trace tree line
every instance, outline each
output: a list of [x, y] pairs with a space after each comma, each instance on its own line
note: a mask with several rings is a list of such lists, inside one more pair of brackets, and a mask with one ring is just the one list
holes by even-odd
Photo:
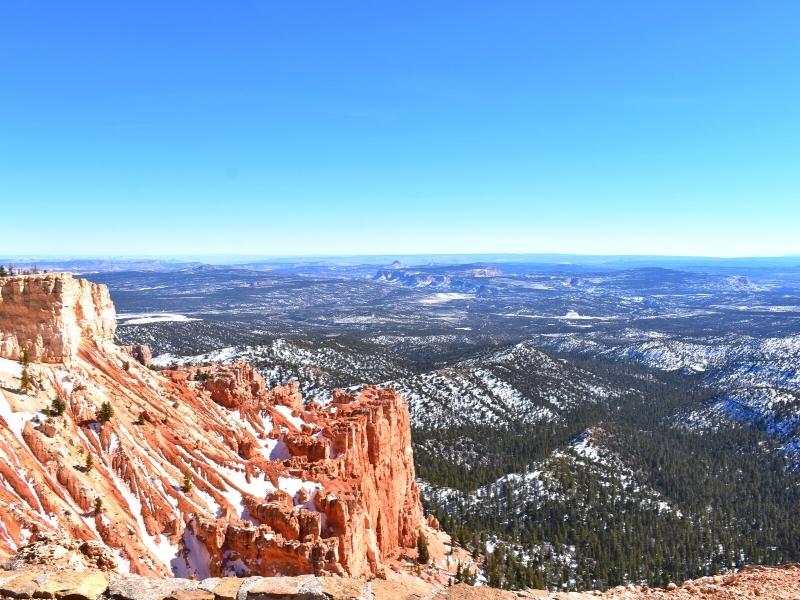
[[0, 278], [9, 277], [17, 275], [29, 275], [43, 273], [47, 273], [48, 270], [40, 271], [36, 265], [35, 265], [27, 269], [18, 268], [13, 265], [4, 266], [6, 265], [0, 265]]

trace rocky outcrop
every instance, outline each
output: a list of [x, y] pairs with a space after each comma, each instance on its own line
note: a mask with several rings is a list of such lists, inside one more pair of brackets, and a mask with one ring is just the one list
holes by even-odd
[[34, 566], [49, 572], [98, 570], [103, 571], [115, 571], [117, 567], [117, 561], [115, 555], [102, 543], [95, 541], [79, 541], [53, 534], [39, 533], [31, 543], [22, 547], [14, 557], [4, 565], [7, 570], [24, 570]]
[[[336, 390], [327, 413], [334, 416], [326, 430], [326, 435], [331, 441], [331, 454], [338, 458], [333, 462], [339, 469], [327, 489], [327, 513], [336, 528], [340, 521], [370, 524], [365, 532], [354, 530], [347, 533], [341, 549], [346, 561], [356, 570], [366, 567], [362, 561], [371, 562], [402, 547], [415, 547], [422, 515], [418, 489], [415, 480], [411, 445], [409, 413], [405, 401], [393, 390], [367, 387], [358, 395]], [[351, 494], [343, 483], [357, 484], [358, 495]], [[356, 504], [351, 500], [360, 496], [361, 502]], [[359, 514], [363, 507], [365, 519]]]
[[126, 346], [122, 346], [121, 349], [135, 360], [144, 366], [149, 367], [152, 362], [152, 352], [148, 346], [141, 344]]
[[106, 574], [96, 571], [86, 572], [74, 570], [70, 572], [63, 572], [19, 571], [4, 575], [0, 570], [0, 595], [5, 598], [29, 599], [34, 598], [69, 600], [96, 600], [108, 592], [109, 580]]
[[30, 361], [52, 363], [69, 362], [75, 357], [81, 342], [106, 342], [113, 339], [116, 325], [114, 308], [107, 287], [61, 273], [38, 274], [0, 278], [0, 357], [18, 361], [26, 350]]
[[[287, 476], [278, 476], [278, 488], [261, 499], [245, 498], [243, 502], [248, 515], [255, 523], [244, 524], [197, 518], [192, 524], [193, 533], [208, 550], [211, 556], [228, 558], [212, 560], [209, 573], [219, 576], [228, 572], [232, 561], [242, 570], [236, 574], [288, 575], [329, 573], [359, 575], [377, 575], [384, 559], [415, 545], [422, 516], [418, 487], [415, 483], [408, 410], [404, 402], [394, 391], [368, 387], [359, 395], [337, 392], [330, 407], [311, 411], [292, 408], [293, 388], [280, 388], [274, 395], [285, 404], [271, 404], [282, 409], [278, 427], [287, 430], [281, 440], [289, 458], [283, 462]], [[264, 431], [263, 418], [258, 416], [251, 422], [251, 429]], [[252, 416], [254, 407], [237, 401], [234, 406]], [[252, 384], [247, 371], [240, 379], [248, 383], [243, 389], [250, 390]], [[230, 372], [226, 371], [224, 381], [231, 382]], [[254, 401], [248, 390], [244, 400]], [[205, 383], [213, 381], [213, 374]]]
[[800, 597], [800, 566], [796, 565], [769, 566], [747, 566], [740, 572], [686, 581], [680, 585], [670, 584], [666, 589], [631, 586], [621, 586], [608, 591], [602, 596], [611, 600], [687, 600], [704, 598], [718, 600], [742, 600], [746, 599], [795, 600]]
[[243, 407], [247, 410], [257, 410], [259, 401], [264, 395], [266, 391], [266, 385], [264, 380], [248, 363], [240, 363], [235, 365], [215, 365], [202, 370], [198, 369], [204, 384], [204, 388], [209, 391], [213, 400], [229, 409], [239, 409]]
[[[296, 383], [268, 389], [262, 377], [247, 363], [155, 372], [145, 366], [136, 349], [115, 347], [109, 341], [114, 326], [105, 288], [60, 275], [19, 277], [2, 301], [23, 316], [23, 324], [0, 323], [4, 338], [15, 351], [27, 350], [32, 361], [30, 372], [37, 385], [25, 393], [20, 390], [20, 364], [0, 359], [0, 494], [0, 556], [8, 557], [42, 535], [62, 534], [78, 543], [97, 544], [109, 552], [120, 571], [144, 575], [175, 575], [181, 577], [330, 574], [371, 577], [385, 573], [396, 558], [414, 551], [422, 514], [414, 473], [408, 410], [405, 401], [393, 391], [369, 387], [359, 394], [336, 392], [329, 407], [304, 406]], [[64, 411], [54, 412], [54, 399], [61, 401]], [[62, 358], [64, 363], [39, 362]]]

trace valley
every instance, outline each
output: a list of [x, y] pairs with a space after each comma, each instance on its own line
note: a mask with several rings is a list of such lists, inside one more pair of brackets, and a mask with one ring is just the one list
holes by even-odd
[[389, 385], [409, 400], [418, 481], [424, 504], [453, 536], [483, 564], [484, 577], [494, 585], [513, 588], [533, 586], [580, 590], [634, 583], [657, 585], [723, 572], [750, 563], [777, 564], [800, 560], [799, 532], [794, 517], [800, 507], [800, 270], [792, 261], [644, 264], [620, 261], [598, 264], [565, 264], [493, 261], [464, 264], [331, 264], [324, 261], [265, 263], [230, 266], [182, 265], [146, 270], [100, 270], [85, 276], [109, 286], [119, 314], [117, 342], [150, 345], [157, 367], [202, 365], [212, 360], [252, 362], [270, 386], [297, 381], [305, 400], [327, 405], [334, 388], [360, 389], [365, 384]]

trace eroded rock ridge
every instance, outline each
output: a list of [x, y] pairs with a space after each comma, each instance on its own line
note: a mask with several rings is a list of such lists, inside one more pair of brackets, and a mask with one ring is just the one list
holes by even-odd
[[[423, 516], [414, 475], [408, 410], [405, 401], [391, 390], [368, 387], [358, 394], [337, 391], [329, 405], [304, 407], [296, 383], [271, 389], [249, 364], [211, 365], [198, 369], [155, 372], [145, 366], [150, 356], [143, 348], [120, 349], [113, 345], [114, 311], [107, 288], [63, 274], [10, 277], [0, 281], [0, 554], [9, 557], [38, 537], [59, 533], [78, 543], [100, 544], [113, 556], [121, 572], [200, 579], [215, 576], [334, 574], [371, 577], [380, 574], [394, 558], [415, 545]], [[30, 387], [22, 390], [21, 352], [28, 352]]]

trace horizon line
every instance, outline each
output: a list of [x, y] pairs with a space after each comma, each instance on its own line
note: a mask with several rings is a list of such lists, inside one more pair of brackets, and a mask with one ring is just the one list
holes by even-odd
[[238, 259], [252, 261], [278, 259], [282, 260], [291, 259], [374, 258], [433, 257], [528, 257], [574, 258], [643, 259], [747, 260], [767, 260], [800, 259], [800, 253], [773, 255], [713, 255], [689, 254], [587, 253], [550, 252], [432, 252], [390, 253], [282, 254], [238, 253], [177, 253], [143, 254], [134, 253], [104, 254], [0, 254], [0, 262], [11, 260], [27, 261], [36, 260], [64, 261], [75, 260], [154, 260], [167, 261], [194, 260], [201, 263], [203, 259]]

